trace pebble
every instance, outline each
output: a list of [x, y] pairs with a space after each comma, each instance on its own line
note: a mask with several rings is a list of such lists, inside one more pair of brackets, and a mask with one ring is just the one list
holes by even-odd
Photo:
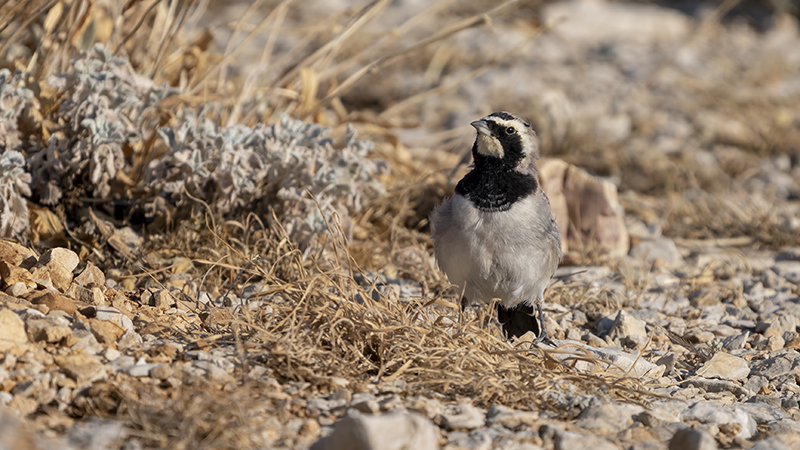
[[698, 373], [707, 378], [717, 378], [727, 380], [741, 381], [746, 380], [750, 372], [750, 368], [748, 362], [743, 359], [724, 352], [718, 352], [698, 370]]
[[483, 426], [485, 422], [485, 413], [469, 403], [462, 403], [452, 408], [455, 412], [442, 414], [444, 427], [450, 430], [459, 429], [467, 429], [469, 430], [479, 428]]

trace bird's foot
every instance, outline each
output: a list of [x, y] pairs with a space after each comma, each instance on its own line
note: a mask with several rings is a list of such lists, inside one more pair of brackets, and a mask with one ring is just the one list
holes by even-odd
[[553, 347], [557, 347], [556, 343], [550, 339], [547, 333], [543, 326], [541, 333], [532, 341], [531, 346], [532, 348], [538, 344], [543, 343], [549, 345]]

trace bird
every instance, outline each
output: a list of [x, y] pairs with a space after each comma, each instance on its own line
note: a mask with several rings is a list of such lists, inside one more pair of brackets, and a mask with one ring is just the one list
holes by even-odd
[[[472, 169], [457, 183], [453, 195], [434, 208], [430, 217], [435, 256], [439, 267], [463, 293], [462, 304], [480, 302], [491, 304], [496, 299], [497, 318], [505, 338], [519, 337], [531, 330], [536, 336], [534, 343], [543, 342], [554, 346], [546, 331], [542, 306], [544, 292], [563, 257], [560, 235], [546, 195], [540, 187], [536, 162], [539, 156], [536, 134], [529, 122], [507, 112], [500, 110], [471, 123], [477, 133], [472, 149]], [[538, 322], [533, 309], [534, 305], [538, 313]]]

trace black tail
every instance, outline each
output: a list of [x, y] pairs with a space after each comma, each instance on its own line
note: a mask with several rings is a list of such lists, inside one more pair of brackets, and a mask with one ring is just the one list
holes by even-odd
[[520, 337], [531, 330], [537, 337], [540, 333], [539, 325], [535, 315], [533, 306], [525, 304], [521, 304], [512, 308], [507, 309], [498, 303], [496, 308], [498, 315], [498, 319], [502, 330], [506, 338], [516, 337]]

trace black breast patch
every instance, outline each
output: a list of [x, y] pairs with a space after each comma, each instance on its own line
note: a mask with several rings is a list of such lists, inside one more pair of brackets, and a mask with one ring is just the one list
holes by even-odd
[[466, 198], [478, 209], [485, 212], [498, 212], [508, 210], [516, 202], [534, 193], [538, 187], [538, 182], [534, 176], [521, 173], [514, 170], [504, 170], [498, 167], [476, 167], [463, 178], [456, 186], [455, 192]]

